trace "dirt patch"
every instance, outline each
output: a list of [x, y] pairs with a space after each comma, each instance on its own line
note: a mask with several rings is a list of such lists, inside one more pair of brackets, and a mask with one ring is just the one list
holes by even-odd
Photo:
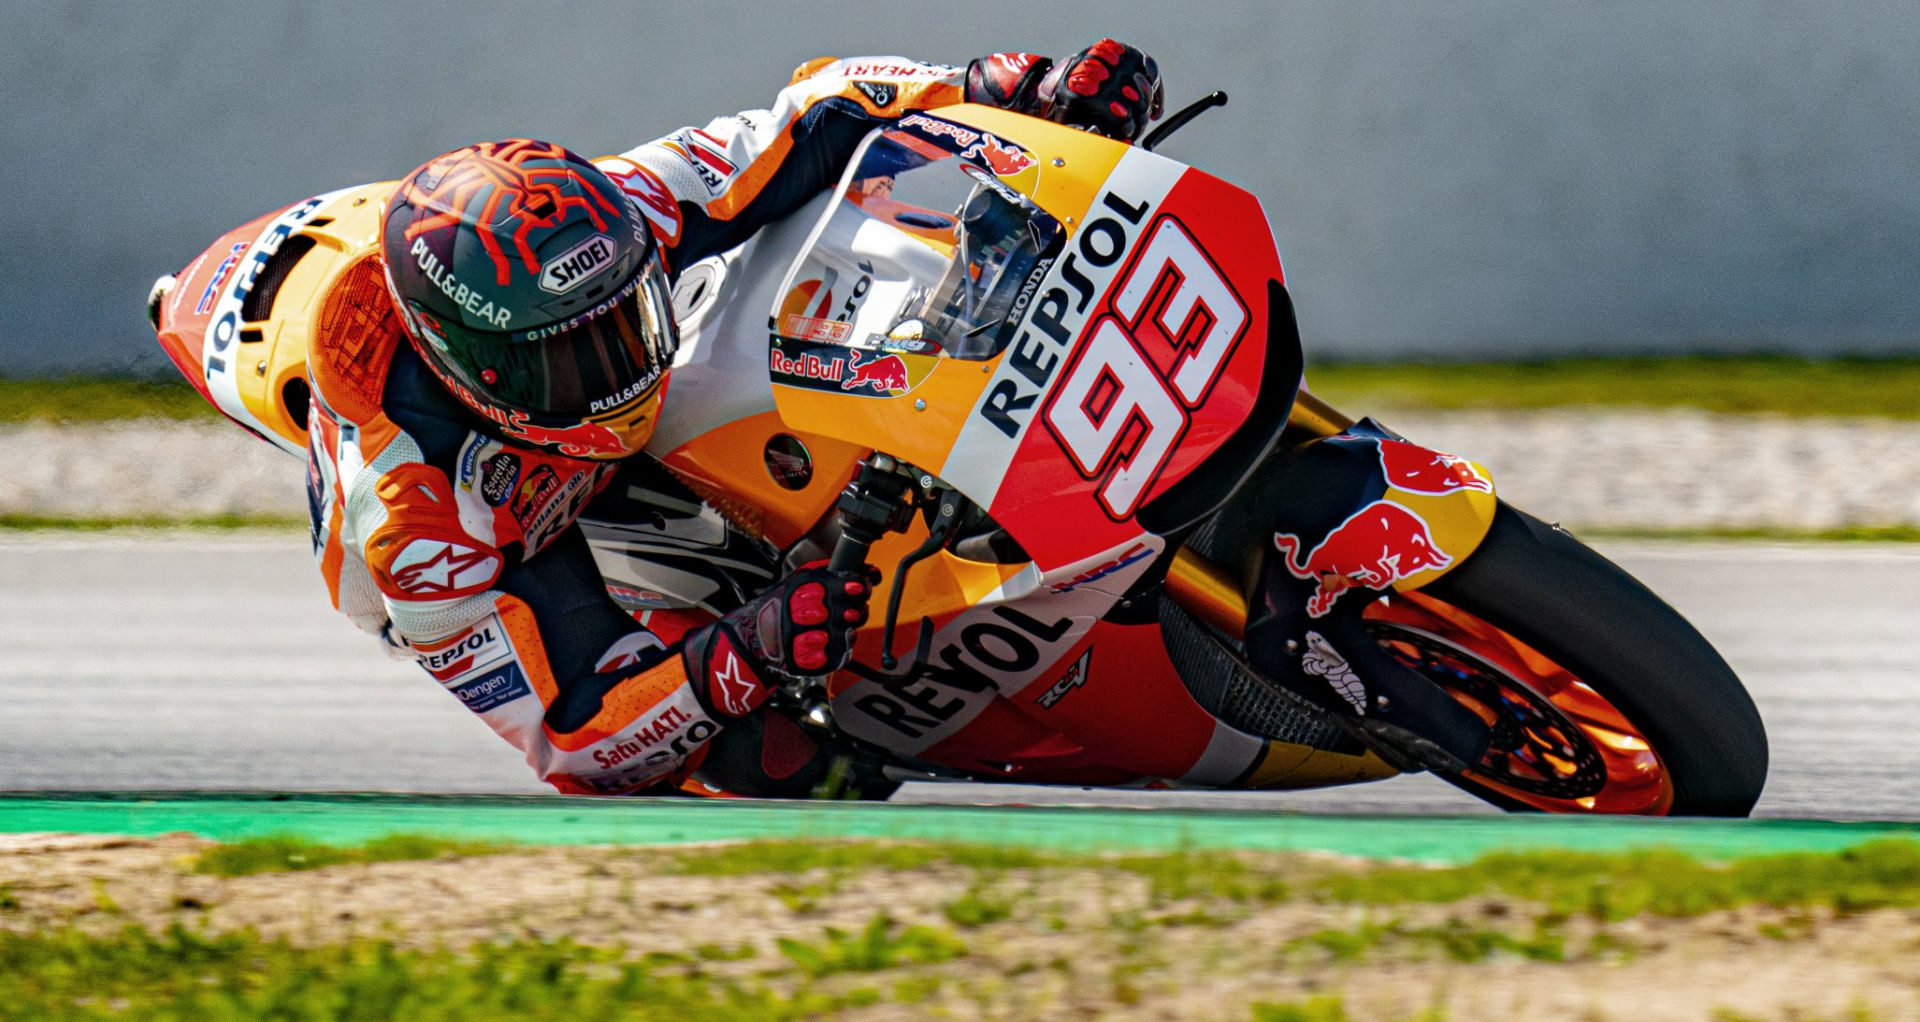
[[[1198, 896], [1167, 892], [1142, 873], [1084, 865], [1005, 869], [939, 864], [916, 870], [835, 870], [719, 877], [670, 874], [673, 852], [639, 849], [567, 848], [224, 878], [191, 871], [204, 842], [175, 836], [151, 841], [17, 840], [0, 849], [0, 928], [29, 934], [71, 927], [106, 935], [132, 924], [158, 930], [176, 923], [211, 933], [248, 929], [308, 946], [372, 936], [413, 948], [460, 947], [501, 939], [571, 940], [644, 954], [686, 956], [686, 968], [779, 984], [805, 970], [788, 941], [823, 949], [870, 928], [876, 915], [937, 931], [965, 946], [964, 956], [833, 978], [852, 984], [918, 982], [933, 993], [909, 1002], [886, 1000], [842, 1014], [863, 1019], [975, 1018], [1247, 1019], [1254, 1004], [1337, 995], [1354, 1020], [1413, 1018], [1438, 1008], [1450, 1019], [1842, 1019], [1864, 1010], [1875, 1020], [1920, 1018], [1920, 912], [1890, 909], [1844, 915], [1825, 909], [1748, 908], [1683, 919], [1644, 916], [1609, 922], [1484, 897], [1453, 903], [1384, 906], [1322, 903], [1268, 890]], [[1285, 877], [1328, 868], [1324, 860], [1256, 856], [1263, 876]]]

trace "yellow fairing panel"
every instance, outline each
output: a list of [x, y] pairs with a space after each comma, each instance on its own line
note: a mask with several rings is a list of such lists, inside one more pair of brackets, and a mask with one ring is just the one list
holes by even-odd
[[243, 323], [235, 377], [242, 404], [292, 450], [304, 450], [307, 444], [305, 397], [308, 347], [314, 337], [314, 322], [326, 296], [355, 262], [377, 251], [382, 199], [393, 190], [394, 182], [380, 182], [345, 191], [315, 213], [313, 220], [294, 236], [311, 239], [312, 247], [295, 262], [269, 303], [264, 319]]
[[[867, 448], [791, 429], [772, 411], [737, 420], [698, 436], [669, 453], [662, 462], [701, 497], [739, 527], [784, 549], [800, 538], [831, 510], [843, 487], [852, 477], [858, 460], [868, 454]], [[767, 448], [783, 435], [798, 443], [808, 466], [805, 484], [794, 490], [790, 485], [797, 477], [789, 475], [786, 486], [777, 477]]]
[[999, 133], [1017, 134], [1022, 145], [1028, 147], [1038, 159], [1035, 166], [1005, 181], [1069, 227], [1070, 237], [1085, 221], [1087, 212], [1128, 148], [1098, 136], [1059, 125], [1035, 122], [1032, 118], [997, 108], [974, 104], [965, 104], [936, 111], [941, 118]]
[[1395, 582], [1392, 588], [1403, 593], [1418, 590], [1451, 571], [1473, 554], [1490, 530], [1498, 500], [1491, 487], [1492, 476], [1483, 466], [1472, 464], [1480, 478], [1488, 481], [1489, 490], [1465, 489], [1442, 495], [1413, 493], [1391, 486], [1387, 487], [1386, 498], [1403, 505], [1426, 521], [1436, 547], [1451, 558], [1445, 567], [1421, 571]]
[[1355, 756], [1290, 743], [1269, 742], [1258, 767], [1237, 786], [1250, 789], [1300, 789], [1354, 783], [1393, 776], [1400, 772], [1370, 751]]

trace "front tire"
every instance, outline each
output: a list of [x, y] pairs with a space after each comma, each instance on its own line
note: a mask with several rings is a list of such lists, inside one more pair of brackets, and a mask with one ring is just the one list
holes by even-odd
[[[1496, 670], [1515, 697], [1505, 701], [1538, 723], [1543, 704], [1554, 703], [1613, 772], [1597, 793], [1583, 798], [1555, 796], [1553, 787], [1495, 769], [1491, 760], [1446, 780], [1503, 808], [1577, 812], [1632, 812], [1709, 816], [1746, 816], [1764, 787], [1769, 756], [1764, 726], [1745, 688], [1717, 652], [1682, 616], [1630, 575], [1567, 534], [1503, 503], [1483, 544], [1458, 567], [1415, 594], [1392, 594], [1366, 614], [1382, 643], [1450, 690], [1468, 705], [1487, 703], [1483, 667]], [[1638, 739], [1650, 748], [1654, 763], [1620, 760], [1619, 748]], [[1630, 790], [1655, 768], [1659, 788], [1647, 799]]]

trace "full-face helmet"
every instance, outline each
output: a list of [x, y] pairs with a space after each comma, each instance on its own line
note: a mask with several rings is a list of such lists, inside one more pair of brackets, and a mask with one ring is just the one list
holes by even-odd
[[590, 162], [558, 145], [523, 138], [475, 144], [436, 157], [406, 177], [386, 205], [381, 238], [388, 284], [413, 346], [448, 390], [507, 439], [590, 459], [617, 459], [641, 450], [653, 432], [665, 377], [677, 345], [665, 265], [645, 218], [616, 184]]

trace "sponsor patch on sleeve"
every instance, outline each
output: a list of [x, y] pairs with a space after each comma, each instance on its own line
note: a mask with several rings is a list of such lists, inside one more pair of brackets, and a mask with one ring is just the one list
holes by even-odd
[[444, 642], [416, 650], [416, 657], [427, 671], [470, 710], [483, 714], [532, 692], [527, 676], [519, 664], [511, 640], [496, 613]]
[[531, 687], [518, 662], [510, 661], [471, 680], [445, 686], [469, 709], [478, 714], [483, 714], [512, 701], [531, 694]]

